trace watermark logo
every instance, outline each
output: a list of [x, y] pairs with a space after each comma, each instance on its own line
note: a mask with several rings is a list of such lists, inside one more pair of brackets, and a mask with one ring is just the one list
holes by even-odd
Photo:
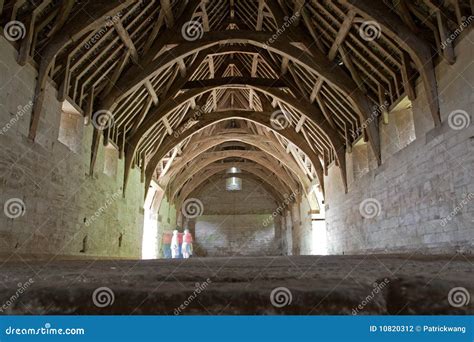
[[294, 191], [289, 195], [287, 194], [284, 195], [285, 198], [283, 202], [279, 205], [275, 211], [264, 220], [263, 225], [265, 227], [267, 227], [273, 220], [278, 215], [282, 215], [285, 209], [286, 208], [292, 203], [296, 200], [297, 195], [299, 194], [299, 190], [298, 189]]
[[181, 34], [182, 33], [183, 38], [188, 41], [195, 41], [202, 38], [204, 34], [204, 29], [201, 23], [197, 21], [192, 20], [187, 22], [182, 26]]
[[89, 50], [106, 35], [110, 28], [117, 24], [121, 21], [122, 13], [118, 13], [115, 15], [106, 17], [105, 25], [95, 32], [95, 33], [84, 45], [85, 49]]
[[200, 294], [209, 286], [212, 281], [208, 278], [202, 283], [196, 283], [195, 285], [195, 289], [179, 307], [175, 308], [174, 313], [174, 315], [178, 315], [182, 313], [198, 296]]
[[202, 215], [204, 211], [204, 206], [202, 202], [198, 199], [194, 198], [190, 198], [183, 202], [182, 213], [186, 218], [191, 219], [195, 218]]
[[442, 227], [445, 227], [448, 223], [450, 221], [467, 205], [470, 201], [474, 199], [474, 193], [470, 193], [445, 217], [442, 219], [441, 224]]
[[291, 292], [288, 288], [284, 287], [278, 287], [274, 289], [273, 289], [270, 295], [270, 301], [273, 306], [277, 308], [282, 308], [291, 304], [293, 299], [292, 293]]
[[364, 21], [361, 25], [359, 29], [359, 33], [360, 37], [366, 41], [373, 41], [381, 37], [381, 31], [382, 33], [381, 27], [379, 23], [375, 21]]
[[26, 105], [27, 106], [23, 106], [21, 105], [17, 106], [17, 111], [15, 114], [15, 116], [10, 119], [0, 130], [0, 135], [3, 135], [12, 127], [26, 114], [31, 110], [33, 106], [33, 102], [29, 101]]
[[458, 308], [465, 306], [467, 306], [470, 302], [470, 294], [468, 290], [466, 288], [462, 287], [455, 287], [450, 290], [448, 294], [448, 300], [449, 304], [453, 307]]
[[301, 14], [300, 11], [296, 11], [291, 17], [285, 17], [282, 26], [278, 28], [276, 32], [264, 43], [263, 48], [267, 49], [269, 45], [273, 44], [281, 35], [297, 21]]
[[386, 100], [383, 104], [379, 105], [374, 105], [372, 108], [371, 114], [370, 115], [365, 121], [360, 124], [362, 125], [352, 132], [352, 137], [354, 140], [358, 138], [369, 125], [381, 115], [384, 111], [388, 110], [389, 106], [389, 104]]
[[115, 193], [111, 195], [113, 196], [108, 197], [103, 205], [97, 209], [97, 210], [90, 218], [86, 219], [85, 224], [88, 227], [98, 219], [109, 207], [111, 205], [117, 200], [120, 198], [121, 192], [122, 191], [118, 191]]
[[25, 204], [22, 199], [16, 198], [12, 198], [8, 200], [7, 200], [4, 205], [4, 212], [7, 217], [13, 219], [20, 218], [18, 217], [24, 216], [25, 212], [26, 209]]
[[461, 130], [468, 127], [470, 124], [470, 120], [471, 120], [469, 115], [466, 111], [462, 110], [456, 110], [452, 112], [451, 112], [448, 118], [448, 123], [451, 129], [456, 130]]
[[13, 42], [13, 41], [17, 41], [24, 38], [26, 34], [26, 30], [25, 26], [22, 22], [18, 21], [9, 21], [4, 27], [4, 34], [6, 39]]
[[106, 287], [99, 287], [94, 291], [92, 296], [92, 300], [95, 306], [99, 308], [102, 308], [113, 305], [113, 304], [115, 300], [115, 295], [113, 291], [110, 288]]
[[452, 42], [456, 40], [459, 35], [474, 21], [474, 15], [472, 15], [467, 18], [465, 17], [461, 17], [462, 21], [458, 28], [453, 32], [450, 35], [446, 40], [441, 43], [441, 49], [446, 49]]
[[361, 202], [359, 206], [359, 211], [361, 215], [365, 218], [370, 219], [375, 218], [375, 217], [380, 215], [382, 209], [381, 204], [377, 199], [373, 198], [368, 198]]
[[23, 293], [25, 293], [28, 288], [34, 283], [34, 280], [31, 278], [24, 283], [18, 283], [16, 292], [9, 298], [6, 301], [1, 307], [0, 305], [0, 312], [4, 312], [5, 311], [17, 301]]
[[192, 117], [174, 131], [173, 135], [176, 139], [177, 138], [192, 126], [195, 122], [199, 121], [199, 119], [204, 113], [204, 108], [199, 106], [196, 106], [195, 111]]
[[98, 130], [102, 131], [111, 127], [114, 125], [114, 119], [113, 115], [110, 111], [106, 110], [100, 110], [96, 112], [95, 112], [92, 117], [92, 123], [94, 127]]
[[290, 116], [286, 111], [282, 110], [277, 110], [271, 114], [270, 119], [271, 126], [276, 130], [281, 130], [285, 129], [290, 125], [291, 121]]
[[373, 284], [373, 288], [370, 294], [365, 297], [357, 307], [352, 310], [352, 315], [356, 315], [362, 310], [371, 302], [372, 302], [376, 295], [382, 291], [390, 282], [389, 278], [385, 278], [382, 282], [376, 282]]

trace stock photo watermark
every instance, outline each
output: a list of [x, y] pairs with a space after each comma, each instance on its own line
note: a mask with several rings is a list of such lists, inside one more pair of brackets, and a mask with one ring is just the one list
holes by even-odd
[[390, 282], [391, 281], [387, 278], [386, 277], [383, 281], [374, 283], [372, 291], [363, 299], [357, 307], [352, 309], [352, 315], [358, 315], [360, 311], [361, 311], [369, 304], [373, 301], [377, 294], [381, 293], [381, 292]]
[[26, 114], [30, 112], [33, 107], [33, 102], [31, 101], [24, 106], [20, 105], [17, 107], [17, 111], [13, 117], [0, 129], [0, 135], [3, 135], [7, 133], [12, 127], [16, 125], [21, 118]]
[[285, 17], [283, 23], [271, 37], [270, 39], [269, 39], [265, 42], [263, 47], [266, 49], [267, 48], [276, 42], [285, 32], [286, 31], [299, 19], [301, 15], [300, 11], [296, 11], [291, 17]]
[[11, 219], [16, 219], [21, 217], [25, 215], [26, 209], [26, 208], [25, 204], [23, 200], [19, 198], [12, 198], [7, 200], [4, 204], [4, 212], [5, 216]]
[[86, 219], [85, 225], [88, 227], [96, 221], [110, 206], [111, 205], [121, 197], [121, 191], [117, 191], [117, 192], [108, 197], [103, 205], [97, 209], [97, 210], [90, 218]]
[[288, 306], [292, 303], [293, 299], [293, 297], [292, 293], [288, 288], [284, 287], [277, 287], [272, 290], [270, 294], [270, 301], [272, 305], [276, 308], [282, 308]]
[[200, 200], [196, 198], [189, 198], [183, 202], [183, 205], [181, 211], [184, 216], [189, 219], [193, 219], [198, 217], [199, 216], [203, 215], [204, 211], [204, 206], [201, 200]]
[[115, 294], [111, 288], [107, 287], [100, 287], [96, 289], [95, 289], [92, 295], [92, 301], [95, 306], [99, 308], [103, 308], [114, 305], [115, 299]]
[[15, 302], [19, 300], [22, 294], [26, 292], [27, 289], [33, 285], [34, 281], [34, 279], [30, 278], [24, 283], [19, 283], [17, 284], [17, 288], [14, 294], [5, 301], [0, 307], [0, 312], [2, 313], [8, 310]]
[[362, 217], [366, 218], [367, 219], [372, 219], [380, 215], [382, 211], [382, 207], [381, 202], [374, 198], [369, 198], [362, 201], [359, 206], [359, 211]]
[[272, 214], [267, 217], [263, 222], [263, 226], [266, 227], [273, 222], [273, 219], [279, 215], [282, 215], [284, 211], [290, 204], [295, 202], [297, 197], [299, 193], [298, 189], [294, 191], [290, 194], [291, 195], [285, 194], [285, 198], [283, 202], [274, 210]]
[[204, 282], [195, 284], [195, 288], [194, 290], [181, 305], [174, 309], [174, 315], [176, 316], [181, 314], [201, 293], [205, 291], [212, 282], [211, 279], [207, 278]]

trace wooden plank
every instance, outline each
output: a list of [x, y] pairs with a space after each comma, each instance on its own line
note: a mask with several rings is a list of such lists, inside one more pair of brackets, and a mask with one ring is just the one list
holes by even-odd
[[406, 52], [402, 52], [402, 67], [401, 71], [402, 73], [402, 79], [405, 91], [405, 92], [410, 100], [413, 101], [416, 99], [416, 94], [414, 84], [414, 72], [411, 67], [411, 60], [409, 56]]
[[148, 92], [152, 99], [155, 106], [157, 106], [159, 103], [159, 101], [157, 93], [155, 91], [153, 86], [149, 80], [146, 80], [145, 83], [145, 87], [146, 87]]
[[116, 20], [118, 21], [114, 21], [114, 27], [116, 31], [123, 43], [130, 52], [131, 57], [132, 61], [136, 64], [138, 64], [139, 60], [138, 53], [136, 48], [127, 30], [124, 28], [121, 20]]
[[324, 82], [324, 80], [322, 77], [318, 79], [314, 86], [312, 90], [312, 92], [310, 96], [310, 102], [313, 103], [316, 99], [319, 92]]
[[342, 45], [345, 39], [349, 32], [356, 14], [356, 12], [352, 10], [350, 10], [347, 15], [342, 24], [332, 45], [328, 54], [328, 56], [331, 61], [335, 58], [340, 46], [341, 45]]
[[170, 0], [160, 0], [161, 8], [164, 14], [165, 21], [168, 28], [172, 28], [174, 25], [174, 18], [171, 5], [170, 2]]
[[447, 25], [447, 21], [443, 13], [439, 9], [435, 11], [441, 42], [442, 53], [447, 62], [451, 65], [455, 63], [456, 59], [453, 45], [451, 39], [449, 39], [450, 33]]
[[261, 31], [263, 26], [263, 21], [264, 17], [263, 15], [265, 3], [265, 0], [258, 0], [258, 12], [257, 16], [256, 29], [257, 31]]

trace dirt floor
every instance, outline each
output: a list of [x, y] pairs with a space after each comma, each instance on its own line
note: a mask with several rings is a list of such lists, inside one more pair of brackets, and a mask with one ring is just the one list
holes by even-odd
[[25, 259], [18, 256], [0, 261], [0, 314], [211, 314], [215, 315], [254, 314], [299, 314], [303, 315], [340, 314], [474, 314], [474, 305], [471, 299], [474, 289], [474, 257], [461, 255], [451, 256], [421, 256], [371, 255], [367, 256], [316, 256], [239, 258], [194, 258], [186, 260], [156, 260], [150, 261], [96, 260], [59, 260], [49, 261], [32, 258]]

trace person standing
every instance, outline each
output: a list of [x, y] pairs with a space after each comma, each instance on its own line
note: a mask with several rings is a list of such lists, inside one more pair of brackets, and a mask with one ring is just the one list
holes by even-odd
[[179, 258], [180, 253], [179, 246], [178, 230], [174, 229], [173, 234], [171, 241], [171, 251], [172, 257], [173, 259], [178, 258]]
[[185, 229], [183, 238], [182, 253], [184, 258], [189, 258], [192, 254], [193, 250], [192, 241], [192, 236], [188, 229]]

